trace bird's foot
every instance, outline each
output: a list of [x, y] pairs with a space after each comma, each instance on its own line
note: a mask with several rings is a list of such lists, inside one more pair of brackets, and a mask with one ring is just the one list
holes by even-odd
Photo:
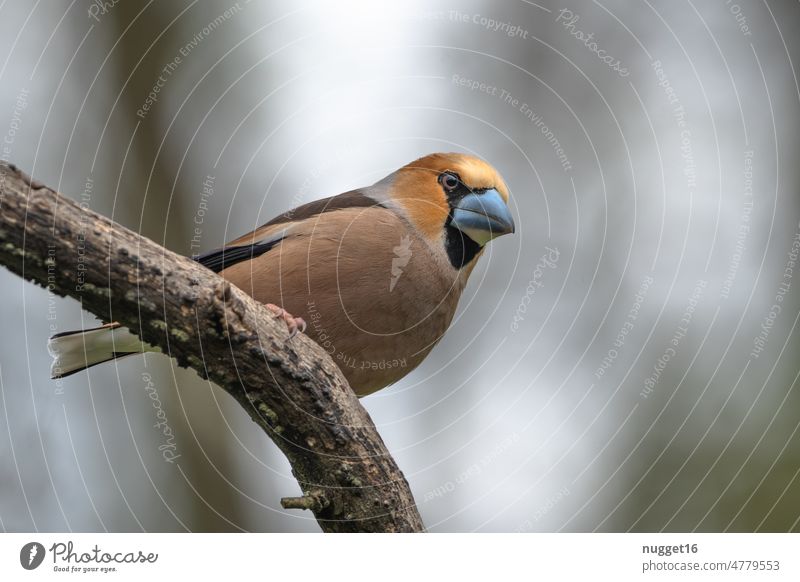
[[295, 317], [290, 314], [284, 309], [274, 304], [269, 303], [265, 305], [276, 317], [283, 320], [286, 324], [290, 335], [289, 336], [288, 340], [290, 340], [296, 335], [298, 331], [305, 332], [307, 325], [303, 318], [299, 317]]

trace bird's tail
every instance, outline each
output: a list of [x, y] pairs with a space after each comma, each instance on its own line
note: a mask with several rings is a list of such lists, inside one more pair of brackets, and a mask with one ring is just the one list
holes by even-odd
[[126, 328], [114, 322], [96, 328], [59, 333], [49, 338], [48, 349], [54, 359], [51, 366], [51, 378], [55, 379], [64, 377], [101, 363], [125, 356], [152, 350], [153, 348], [144, 343]]

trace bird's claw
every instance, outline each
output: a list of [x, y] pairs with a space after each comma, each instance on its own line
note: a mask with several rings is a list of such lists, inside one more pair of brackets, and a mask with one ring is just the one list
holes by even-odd
[[273, 304], [266, 304], [266, 306], [277, 318], [281, 319], [286, 323], [289, 333], [287, 341], [292, 339], [299, 332], [305, 332], [307, 325], [303, 318], [299, 317], [295, 317], [290, 314], [283, 308]]

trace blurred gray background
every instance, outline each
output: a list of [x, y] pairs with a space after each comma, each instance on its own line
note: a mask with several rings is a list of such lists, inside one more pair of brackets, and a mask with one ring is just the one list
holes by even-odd
[[[427, 526], [434, 531], [800, 531], [800, 398], [797, 323], [800, 312], [798, 135], [800, 96], [795, 66], [800, 59], [797, 2], [586, 1], [338, 2], [158, 1], [140, 2], [51, 2], [12, 0], [0, 3], [0, 129], [3, 156], [77, 201], [183, 254], [207, 251], [300, 203], [372, 183], [398, 167], [432, 151], [465, 151], [481, 156], [500, 169], [511, 189], [518, 234], [494, 242], [472, 276], [453, 328], [425, 363], [401, 382], [363, 401], [409, 481]], [[96, 323], [74, 300], [60, 299], [0, 269], [0, 528], [6, 531], [318, 531], [309, 514], [280, 509], [279, 498], [300, 492], [282, 455], [228, 395], [161, 355], [131, 358], [53, 383], [46, 346], [50, 334]], [[171, 462], [166, 460], [159, 410], [174, 434]]]

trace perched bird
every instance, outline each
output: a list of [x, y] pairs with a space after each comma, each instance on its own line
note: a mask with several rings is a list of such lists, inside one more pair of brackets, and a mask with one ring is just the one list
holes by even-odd
[[[487, 242], [515, 230], [508, 204], [508, 190], [497, 170], [476, 157], [455, 153], [428, 155], [409, 164], [371, 186], [302, 205], [279, 216], [259, 228], [195, 259], [264, 304], [287, 322], [293, 334], [299, 326], [331, 355], [356, 393], [361, 397], [394, 383], [418, 366], [442, 337], [452, 321], [461, 293]], [[65, 376], [101, 362], [143, 351], [142, 341], [114, 322], [91, 330], [64, 333], [51, 338], [49, 346], [54, 356], [52, 377]]]

